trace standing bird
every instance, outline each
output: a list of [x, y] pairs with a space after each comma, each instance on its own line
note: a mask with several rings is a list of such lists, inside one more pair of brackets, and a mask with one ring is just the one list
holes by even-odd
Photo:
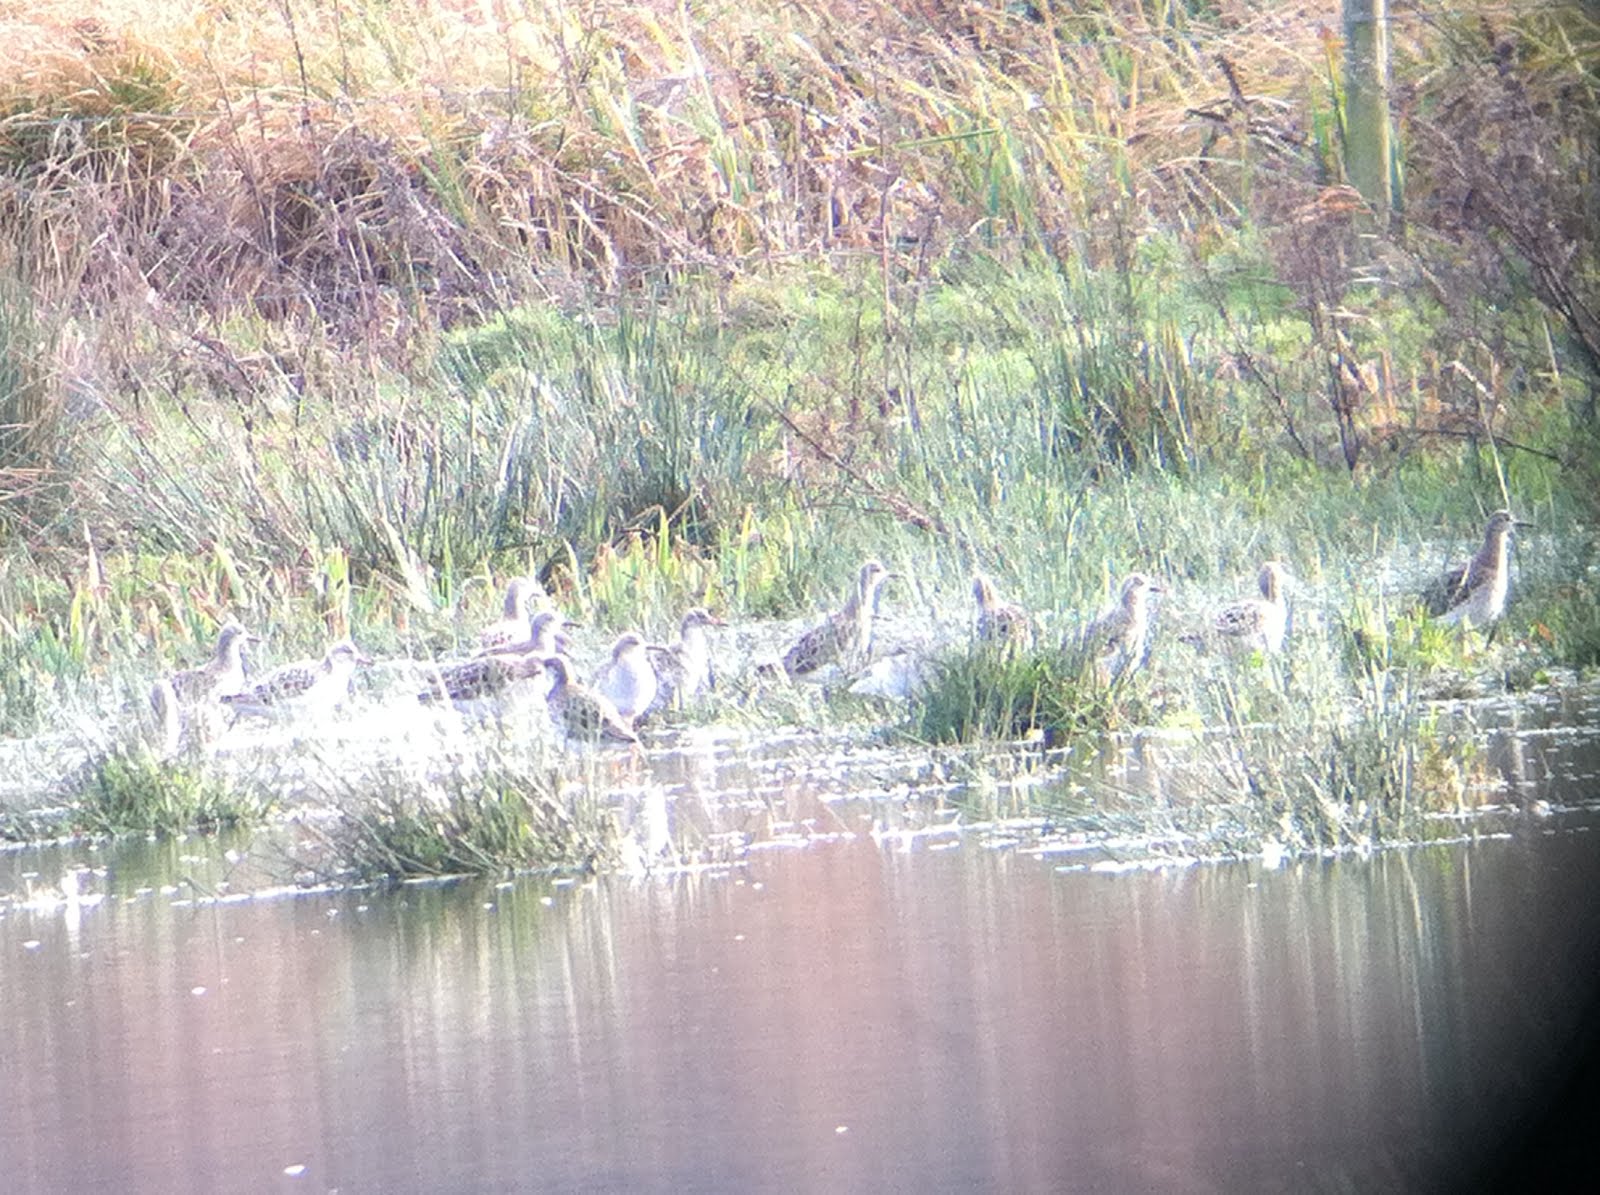
[[680, 705], [690, 700], [703, 690], [714, 686], [715, 680], [706, 628], [725, 626], [725, 622], [702, 607], [693, 607], [682, 617], [677, 641], [669, 645], [649, 644], [646, 649], [657, 680], [657, 692], [650, 710]]
[[170, 757], [182, 750], [203, 750], [225, 731], [227, 722], [221, 702], [242, 690], [248, 684], [242, 655], [245, 645], [258, 640], [235, 621], [230, 620], [220, 631], [212, 658], [199, 667], [180, 671], [156, 681], [149, 691], [150, 708], [156, 723], [162, 757]]
[[474, 657], [438, 666], [430, 677], [430, 687], [418, 693], [418, 700], [426, 705], [447, 700], [461, 713], [480, 715], [501, 712], [501, 703], [511, 697], [524, 681], [540, 676], [544, 672], [543, 658], [534, 654], [516, 655], [501, 653]]
[[505, 594], [502, 618], [481, 630], [478, 637], [480, 652], [503, 650], [512, 645], [528, 638], [530, 634], [530, 603], [544, 592], [537, 581], [533, 577], [519, 576], [509, 582]]
[[1001, 600], [992, 582], [984, 573], [974, 573], [972, 592], [977, 603], [976, 636], [981, 641], [1026, 647], [1031, 646], [1034, 638], [1033, 620], [1026, 610], [1014, 603]]
[[649, 707], [657, 695], [658, 681], [643, 637], [635, 631], [628, 631], [620, 635], [613, 647], [611, 659], [602, 669], [595, 681], [595, 690], [612, 703], [619, 714], [631, 724]]
[[1508, 510], [1497, 510], [1488, 519], [1482, 546], [1469, 561], [1437, 576], [1423, 591], [1421, 599], [1426, 612], [1443, 624], [1482, 628], [1497, 621], [1504, 612], [1509, 586], [1509, 543], [1514, 527], [1529, 525], [1516, 522]]
[[355, 669], [359, 665], [372, 663], [347, 639], [332, 644], [320, 660], [306, 660], [279, 666], [241, 692], [223, 698], [224, 703], [240, 714], [289, 715], [300, 713], [315, 716], [327, 715], [348, 697]]
[[242, 690], [247, 682], [242, 655], [245, 643], [254, 639], [238, 622], [230, 621], [221, 628], [212, 658], [203, 665], [174, 673], [167, 680], [173, 696], [180, 705], [191, 705], [213, 702]]
[[170, 678], [161, 678], [154, 682], [149, 691], [149, 720], [146, 724], [146, 741], [159, 759], [171, 759], [194, 740], [185, 724], [184, 713]]
[[545, 669], [552, 679], [546, 699], [550, 718], [556, 729], [570, 740], [592, 742], [601, 740], [638, 744], [639, 740], [632, 727], [631, 722], [623, 717], [609, 699], [572, 679], [570, 664], [563, 656], [553, 655], [543, 661]]
[[860, 567], [854, 590], [842, 608], [802, 635], [789, 647], [782, 659], [783, 668], [792, 679], [806, 676], [830, 664], [838, 663], [849, 669], [863, 666], [870, 661], [873, 635], [873, 627], [881, 586], [892, 574], [877, 560], [869, 560]]
[[1260, 651], [1265, 654], [1276, 654], [1282, 650], [1288, 628], [1288, 608], [1283, 586], [1289, 574], [1280, 562], [1268, 561], [1262, 565], [1258, 575], [1260, 597], [1240, 600], [1225, 607], [1215, 616], [1214, 629], [1220, 643], [1228, 650], [1236, 652]]
[[1149, 595], [1162, 592], [1161, 586], [1146, 574], [1135, 572], [1125, 577], [1118, 601], [1103, 611], [1083, 633], [1082, 644], [1099, 680], [1107, 685], [1142, 667], [1146, 657], [1149, 626]]
[[558, 654], [566, 654], [570, 644], [564, 632], [569, 623], [558, 610], [543, 610], [534, 614], [521, 630], [520, 637], [513, 641], [502, 641], [491, 647], [480, 646], [475, 654], [479, 656], [502, 653], [519, 655], [534, 654], [542, 657]]

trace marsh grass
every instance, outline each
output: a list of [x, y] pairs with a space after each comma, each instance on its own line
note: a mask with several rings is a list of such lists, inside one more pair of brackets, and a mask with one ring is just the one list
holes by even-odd
[[68, 792], [69, 826], [77, 833], [96, 835], [152, 834], [176, 835], [194, 831], [211, 832], [225, 828], [258, 824], [270, 814], [276, 802], [262, 789], [232, 781], [200, 759], [163, 759], [142, 749], [116, 750], [90, 761]]
[[[449, 6], [240, 4], [222, 27], [138, 2], [88, 18], [62, 0], [42, 0], [7, 25], [0, 90], [0, 733], [31, 733], [163, 668], [197, 663], [227, 616], [270, 634], [279, 659], [351, 632], [370, 651], [426, 658], [456, 649], [493, 613], [506, 576], [532, 572], [601, 639], [628, 625], [668, 635], [685, 607], [706, 602], [728, 617], [789, 617], [832, 608], [861, 558], [885, 556], [913, 578], [889, 597], [923, 614], [982, 566], [1059, 634], [1090, 617], [1134, 567], [1169, 581], [1174, 625], [1270, 557], [1283, 559], [1350, 624], [1343, 694], [1367, 676], [1476, 668], [1479, 646], [1386, 608], [1350, 570], [1450, 529], [1467, 534], [1485, 496], [1562, 511], [1572, 538], [1592, 542], [1594, 443], [1596, 240], [1583, 179], [1594, 175], [1593, 17], [1475, 7], [1396, 27], [1407, 98], [1407, 237], [1382, 238], [1339, 173], [1340, 82], [1328, 69], [1320, 17], [1275, 6], [993, 6], [801, 5], [696, 10], [675, 23], [626, 1], [467, 20]], [[1048, 659], [964, 660], [946, 669], [916, 731], [930, 741], [1212, 717], [1263, 718], [1282, 688], [1236, 686], [1231, 708], [1163, 666], [1124, 693], [1094, 694]], [[1599, 634], [1592, 571], [1555, 574], [1508, 623], [1532, 661], [1593, 663]], [[804, 695], [777, 704], [799, 717], [845, 718], [851, 704]]]
[[1148, 717], [1144, 686], [1136, 674], [1108, 685], [1098, 682], [1091, 669], [1058, 650], [1008, 651], [977, 643], [934, 664], [932, 683], [914, 699], [908, 732], [919, 742], [941, 743], [1020, 739], [1038, 732], [1048, 740], [1076, 733], [1113, 730]]
[[368, 777], [346, 780], [343, 791], [332, 794], [337, 820], [309, 827], [320, 847], [312, 868], [340, 881], [411, 878], [463, 874], [499, 875], [530, 870], [590, 871], [615, 860], [620, 838], [614, 816], [603, 806], [601, 780], [595, 775], [577, 776], [550, 763], [488, 753], [473, 766], [425, 781], [395, 777]]
[[1507, 619], [1513, 631], [1525, 640], [1535, 660], [1589, 671], [1600, 665], [1600, 542], [1575, 527], [1557, 538], [1551, 551], [1533, 557], [1527, 570], [1531, 575], [1514, 593]]
[[1247, 692], [1251, 682], [1224, 674], [1205, 679], [1202, 704], [1219, 712], [1206, 739], [1206, 754], [1226, 789], [1206, 788], [1210, 798], [1227, 798], [1249, 837], [1301, 852], [1362, 849], [1423, 838], [1429, 815], [1462, 812], [1478, 752], [1476, 735], [1429, 695], [1424, 670], [1366, 660], [1355, 672], [1344, 672], [1336, 643], [1298, 657], [1299, 670], [1267, 684], [1275, 693], [1265, 705]]
[[1341, 639], [1346, 651], [1346, 662], [1355, 676], [1371, 670], [1466, 673], [1485, 653], [1486, 633], [1442, 625], [1413, 603], [1406, 602], [1394, 613], [1383, 600], [1375, 601], [1358, 594], [1340, 625]]

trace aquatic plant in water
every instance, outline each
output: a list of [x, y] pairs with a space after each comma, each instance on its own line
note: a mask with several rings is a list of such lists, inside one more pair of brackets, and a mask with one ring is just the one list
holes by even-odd
[[513, 757], [490, 748], [434, 778], [378, 772], [361, 777], [344, 777], [330, 799], [338, 814], [332, 823], [307, 826], [317, 849], [302, 860], [310, 871], [343, 881], [471, 874], [497, 875], [530, 870], [590, 871], [615, 859], [618, 838], [615, 825], [601, 804], [601, 787], [593, 776], [572, 776], [550, 762]]
[[145, 749], [115, 750], [89, 762], [70, 787], [68, 826], [79, 832], [93, 834], [158, 833], [175, 834], [257, 823], [267, 816], [275, 803], [267, 790], [236, 785], [197, 759], [163, 759]]

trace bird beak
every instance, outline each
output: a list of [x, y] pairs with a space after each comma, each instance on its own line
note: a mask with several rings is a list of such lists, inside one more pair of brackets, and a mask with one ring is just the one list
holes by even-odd
[[709, 616], [710, 625], [721, 627], [724, 627], [728, 625], [725, 620], [713, 614]]

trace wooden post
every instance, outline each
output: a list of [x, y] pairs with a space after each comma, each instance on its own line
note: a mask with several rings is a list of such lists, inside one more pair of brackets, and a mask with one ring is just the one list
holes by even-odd
[[1345, 97], [1344, 110], [1345, 163], [1348, 179], [1369, 203], [1383, 227], [1387, 227], [1394, 203], [1389, 110], [1389, 49], [1387, 0], [1343, 0], [1343, 18], [1345, 41]]

